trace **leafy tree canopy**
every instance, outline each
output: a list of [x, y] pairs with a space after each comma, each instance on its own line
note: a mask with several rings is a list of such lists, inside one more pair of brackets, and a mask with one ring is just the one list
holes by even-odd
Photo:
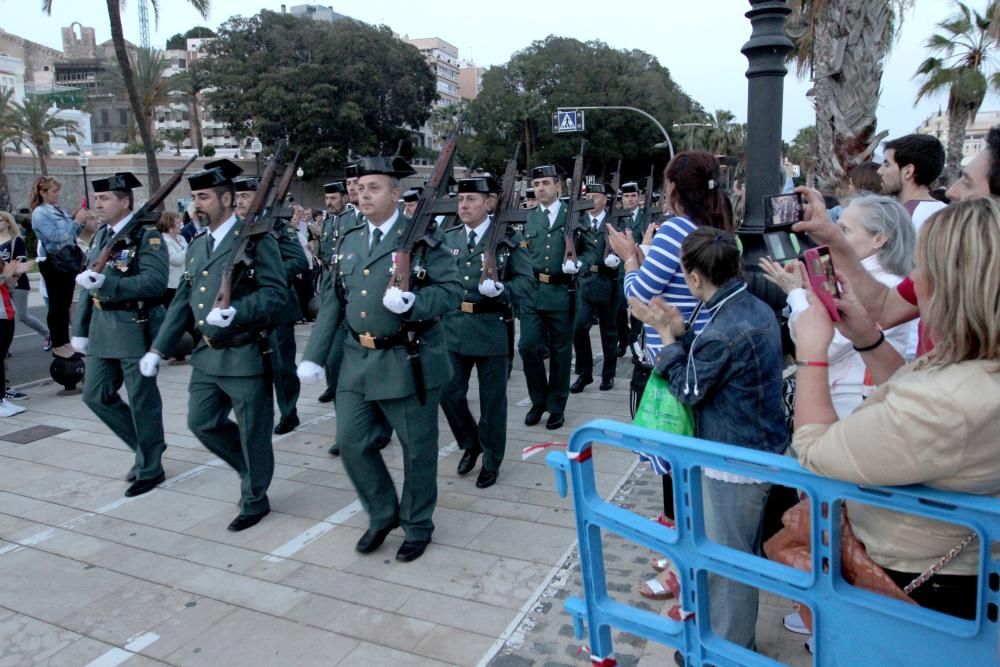
[[653, 55], [637, 50], [616, 50], [599, 41], [582, 42], [575, 39], [551, 36], [515, 54], [507, 65], [492, 67], [484, 75], [480, 94], [470, 106], [467, 124], [475, 132], [461, 141], [459, 155], [465, 164], [499, 173], [517, 140], [523, 143], [518, 163], [522, 168], [554, 162], [570, 173], [582, 137], [587, 139], [587, 172], [608, 180], [619, 159], [623, 160], [623, 180], [646, 177], [651, 160], [660, 166], [666, 163], [668, 152], [652, 149], [664, 137], [651, 121], [636, 113], [628, 111], [586, 111], [586, 132], [560, 135], [551, 132], [551, 117], [559, 106], [635, 106], [653, 115], [666, 128], [680, 118], [705, 112], [671, 80], [669, 72]]
[[301, 149], [306, 174], [327, 173], [349, 161], [349, 155], [396, 151], [400, 139], [408, 139], [412, 133], [403, 126], [418, 127], [429, 117], [431, 104], [436, 97], [436, 80], [418, 49], [397, 39], [386, 26], [374, 27], [344, 18], [332, 24], [266, 11], [252, 17], [234, 17], [219, 27], [219, 38], [207, 45], [212, 92], [206, 94], [213, 118], [226, 123], [236, 136], [257, 136], [269, 148], [287, 137], [291, 152]]
[[209, 38], [217, 36], [215, 32], [208, 27], [198, 26], [188, 30], [184, 33], [178, 33], [169, 38], [166, 45], [166, 49], [171, 50], [182, 50], [186, 49], [186, 40], [190, 38]]

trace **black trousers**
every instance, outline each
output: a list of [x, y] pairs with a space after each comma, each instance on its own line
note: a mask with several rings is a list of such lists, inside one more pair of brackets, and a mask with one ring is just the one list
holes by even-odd
[[39, 262], [39, 268], [45, 283], [48, 296], [48, 304], [47, 323], [50, 333], [51, 345], [56, 348], [69, 343], [70, 319], [70, 312], [72, 305], [72, 300], [75, 289], [75, 274], [60, 272], [54, 269], [49, 261]]
[[[976, 617], [976, 601], [978, 589], [978, 577], [974, 575], [948, 575], [939, 573], [935, 575], [911, 593], [910, 597], [922, 607], [961, 618], [972, 620]], [[886, 572], [900, 588], [904, 588], [921, 573], [905, 573], [885, 568]]]
[[11, 319], [2, 319], [0, 322], [0, 391], [6, 390], [6, 356], [12, 342], [15, 326], [15, 321]]

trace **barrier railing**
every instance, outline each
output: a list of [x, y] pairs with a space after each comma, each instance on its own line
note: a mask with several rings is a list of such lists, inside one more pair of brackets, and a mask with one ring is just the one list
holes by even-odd
[[[998, 606], [1000, 602], [1000, 563], [990, 556], [991, 545], [1000, 540], [1000, 500], [991, 497], [949, 493], [922, 487], [865, 487], [815, 476], [787, 457], [644, 429], [608, 420], [596, 420], [574, 431], [565, 452], [549, 452], [546, 462], [556, 470], [556, 486], [561, 496], [567, 493], [566, 472], [570, 473], [578, 534], [584, 598], [572, 598], [565, 603], [579, 638], [586, 622], [593, 664], [614, 666], [610, 630], [614, 628], [673, 647], [684, 654], [688, 665], [749, 666], [781, 664], [724, 640], [711, 632], [707, 575], [713, 573], [801, 603], [812, 610], [815, 632], [814, 666], [887, 666], [998, 665]], [[957, 524], [976, 532], [979, 538], [968, 549], [978, 548], [979, 580], [976, 621], [965, 620], [909, 605], [850, 585], [841, 577], [840, 507], [847, 500]], [[705, 466], [799, 489], [811, 498], [812, 572], [801, 571], [711, 542], [704, 532], [701, 471]], [[687, 621], [678, 621], [618, 602], [607, 595], [601, 536], [603, 529], [668, 556], [676, 564], [682, 591], [681, 606], [696, 615]], [[673, 470], [676, 528], [671, 529], [603, 500], [596, 491], [593, 462], [595, 444], [643, 452], [667, 458]]]

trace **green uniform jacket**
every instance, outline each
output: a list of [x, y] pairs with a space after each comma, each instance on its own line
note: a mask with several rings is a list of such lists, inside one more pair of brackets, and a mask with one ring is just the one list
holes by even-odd
[[[206, 323], [205, 318], [212, 309], [230, 253], [243, 226], [243, 221], [239, 220], [209, 257], [207, 246], [208, 233], [200, 235], [189, 245], [186, 256], [186, 270], [152, 348], [169, 357], [178, 341], [192, 319], [203, 336], [221, 339], [239, 332], [267, 330], [287, 301], [286, 276], [276, 241], [270, 234], [260, 234], [255, 240], [253, 279], [245, 274], [233, 288], [231, 304], [237, 312], [229, 327], [221, 328]], [[191, 354], [191, 363], [194, 368], [211, 375], [236, 377], [259, 375], [265, 370], [259, 346], [254, 343], [226, 349], [211, 349], [203, 338]]]
[[285, 305], [280, 310], [273, 324], [282, 324], [295, 323], [303, 318], [297, 292], [293, 287], [293, 281], [296, 276], [309, 270], [309, 262], [299, 241], [298, 234], [281, 219], [275, 225], [273, 234], [278, 244], [280, 257], [284, 267], [287, 290], [287, 299]]
[[[471, 313], [462, 311], [460, 307], [448, 313], [444, 320], [448, 349], [458, 354], [468, 356], [503, 356], [508, 355], [506, 314], [513, 303], [524, 299], [533, 288], [533, 275], [525, 253], [518, 245], [523, 239], [520, 233], [509, 226], [497, 249], [498, 276], [506, 288], [496, 299], [483, 296], [478, 289], [481, 276], [485, 245], [485, 238], [479, 239], [473, 251], [469, 252], [465, 224], [450, 229], [444, 233], [445, 244], [458, 268], [459, 277], [464, 289], [462, 303], [481, 304], [499, 303], [506, 307], [500, 312]], [[491, 232], [488, 228], [485, 237]]]
[[[568, 208], [565, 203], [560, 208], [555, 222], [550, 230], [547, 217], [542, 211], [540, 206], [531, 210], [524, 225], [524, 238], [521, 243], [521, 248], [526, 250], [530, 266], [535, 275], [541, 273], [563, 279], [562, 268], [565, 248], [564, 233]], [[553, 311], [570, 311], [569, 293], [566, 284], [543, 283], [538, 279], [534, 290], [530, 291], [525, 301], [525, 305], [532, 305], [536, 310]], [[577, 257], [581, 264], [578, 276], [582, 276], [594, 261], [595, 257], [592, 239], [577, 222], [575, 236]]]
[[589, 212], [585, 212], [581, 219], [593, 243], [595, 254], [595, 260], [588, 270], [581, 273], [579, 282], [581, 298], [594, 303], [610, 303], [612, 299], [617, 296], [614, 290], [622, 290], [621, 264], [615, 269], [610, 269], [604, 265], [604, 259], [607, 247], [607, 239], [606, 226], [610, 216], [605, 215], [599, 226], [596, 230], [590, 229], [590, 217]]
[[341, 239], [347, 231], [359, 225], [362, 221], [356, 209], [352, 207], [347, 209], [342, 213], [325, 221], [322, 233], [319, 250], [322, 268], [318, 292], [322, 295], [332, 283], [331, 277], [337, 269], [337, 248]]
[[[126, 301], [154, 301], [158, 305], [166, 289], [169, 271], [168, 251], [160, 233], [153, 225], [147, 225], [136, 231], [132, 236], [117, 242], [102, 274], [106, 276], [103, 286], [96, 290], [80, 290], [78, 310], [73, 325], [73, 336], [89, 338], [88, 353], [92, 357], [114, 359], [139, 358], [146, 352], [164, 317], [164, 309], [161, 304], [147, 310], [149, 322], [137, 322], [137, 312], [122, 310], [104, 310], [95, 306], [94, 299], [107, 304]], [[98, 232], [87, 259], [88, 266], [97, 258], [105, 241], [113, 235], [111, 227], [106, 225]]]
[[[400, 316], [383, 307], [382, 299], [392, 272], [393, 256], [409, 221], [400, 214], [389, 233], [369, 256], [368, 247], [370, 238], [367, 224], [356, 225], [342, 237], [337, 260], [337, 285], [327, 290], [303, 358], [322, 366], [328, 357], [336, 329], [342, 317], [346, 318], [347, 327], [357, 333], [378, 336], [393, 335], [400, 331], [403, 321], [429, 323], [458, 308], [463, 293], [454, 259], [443, 245], [443, 233], [438, 229], [419, 240], [413, 251], [411, 289], [417, 295], [412, 308]], [[404, 346], [375, 350], [365, 348], [349, 333], [345, 341], [345, 359], [339, 375], [338, 387], [363, 395], [366, 400], [383, 400], [407, 397], [415, 393], [413, 374]], [[451, 365], [445, 345], [443, 327], [438, 321], [420, 336], [420, 355], [425, 387], [431, 389], [443, 386], [451, 377]]]

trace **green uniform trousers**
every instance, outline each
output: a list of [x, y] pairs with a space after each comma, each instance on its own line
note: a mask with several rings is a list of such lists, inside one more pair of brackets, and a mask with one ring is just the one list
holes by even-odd
[[[162, 422], [162, 402], [155, 378], [143, 377], [139, 370], [137, 358], [111, 359], [86, 356], [83, 398], [84, 402], [104, 424], [135, 452], [134, 469], [138, 480], [152, 479], [163, 473], [161, 457], [166, 447]], [[118, 392], [124, 382], [130, 403], [123, 402]]]
[[285, 323], [275, 325], [270, 335], [270, 345], [272, 352], [273, 382], [275, 397], [278, 405], [280, 417], [283, 419], [295, 414], [297, 401], [299, 397], [301, 384], [296, 372], [296, 348], [294, 323]]
[[[339, 387], [337, 393], [336, 440], [340, 447], [342, 462], [369, 517], [369, 529], [379, 530], [394, 524], [398, 520], [410, 542], [430, 539], [434, 526], [432, 520], [437, 494], [438, 430], [437, 412], [441, 392], [440, 388], [428, 389], [425, 404], [421, 405], [415, 396], [367, 402], [361, 393], [349, 391]], [[404, 478], [401, 497], [397, 497], [393, 480], [371, 435], [373, 429], [379, 418], [379, 410], [396, 432], [402, 446]]]
[[339, 375], [344, 356], [344, 345], [347, 335], [347, 331], [346, 324], [342, 321], [337, 327], [330, 348], [327, 358], [324, 365], [327, 387], [335, 390], [337, 386], [337, 379]]
[[[273, 476], [274, 460], [271, 441], [274, 418], [270, 378], [265, 375], [247, 376], [214, 376], [193, 368], [189, 388], [188, 424], [191, 431], [206, 448], [236, 470], [241, 480], [240, 514], [257, 514], [270, 509], [266, 492]], [[237, 423], [228, 418], [230, 410], [234, 411]]]
[[617, 362], [617, 349], [619, 337], [617, 325], [618, 303], [620, 299], [615, 298], [609, 303], [592, 302], [585, 299], [580, 300], [576, 318], [576, 329], [574, 337], [575, 363], [575, 373], [583, 377], [593, 377], [593, 355], [589, 332], [592, 325], [592, 318], [597, 315], [603, 356], [601, 376], [604, 381], [615, 378]]
[[[525, 376], [532, 407], [542, 407], [551, 414], [563, 414], [568, 399], [572, 359], [573, 322], [569, 311], [537, 311], [533, 306], [525, 304], [521, 308], [520, 337], [518, 347], [523, 363]], [[548, 378], [546, 377], [545, 362], [543, 355], [547, 340], [550, 349]]]
[[[481, 450], [484, 456], [483, 468], [496, 473], [504, 459], [506, 438], [508, 356], [468, 356], [449, 351], [453, 372], [452, 381], [442, 390], [441, 407], [458, 444], [462, 450]], [[471, 373], [474, 366], [477, 370], [481, 414], [478, 427], [469, 408], [467, 397]]]

